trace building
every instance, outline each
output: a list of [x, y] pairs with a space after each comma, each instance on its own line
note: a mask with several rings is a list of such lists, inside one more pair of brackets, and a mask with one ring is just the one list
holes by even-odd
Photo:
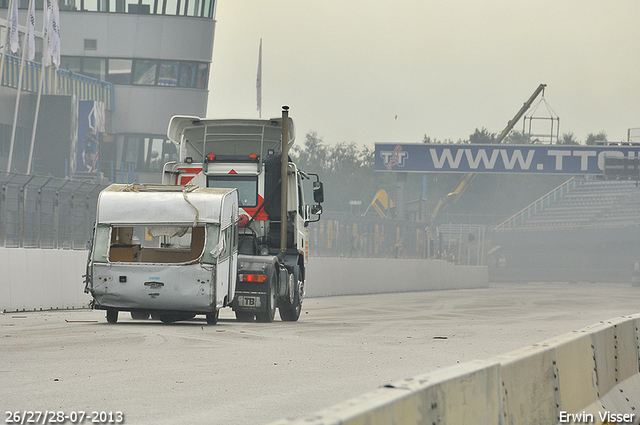
[[[113, 85], [113, 103], [104, 113], [104, 131], [95, 128], [99, 146], [98, 160], [94, 169], [82, 166], [82, 153], [88, 129], [82, 115], [77, 116], [79, 127], [75, 149], [70, 150], [66, 172], [84, 177], [96, 171], [109, 181], [159, 182], [162, 163], [175, 158], [177, 148], [165, 138], [169, 118], [175, 114], [205, 116], [207, 107], [209, 70], [211, 65], [215, 24], [215, 0], [139, 0], [135, 2], [120, 0], [63, 0], [60, 4], [61, 48], [61, 69], [94, 81], [106, 82], [105, 86]], [[43, 0], [36, 0], [36, 28], [42, 29], [43, 11]], [[12, 113], [4, 105], [0, 109], [0, 122], [5, 124]], [[26, 19], [28, 1], [19, 0], [21, 23]], [[9, 0], [0, 0], [0, 16], [6, 16]], [[43, 160], [34, 153], [34, 170], [38, 174], [38, 163]], [[29, 127], [28, 118], [20, 120], [24, 129]], [[43, 123], [39, 120], [38, 134]], [[81, 100], [82, 94], [74, 93]]]

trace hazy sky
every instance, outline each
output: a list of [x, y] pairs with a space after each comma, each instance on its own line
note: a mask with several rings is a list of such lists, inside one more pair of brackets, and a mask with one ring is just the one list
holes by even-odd
[[[435, 139], [465, 139], [479, 127], [499, 134], [540, 83], [546, 83], [545, 99], [560, 118], [560, 133], [572, 132], [582, 142], [588, 133], [606, 132], [609, 140], [626, 140], [628, 128], [640, 128], [640, 0], [439, 0], [393, 1], [371, 0], [218, 0], [208, 117], [259, 117], [256, 108], [256, 80], [259, 40], [263, 39], [262, 118], [280, 116], [281, 105], [290, 105], [300, 143], [308, 131], [316, 131], [326, 143], [349, 142], [371, 145], [375, 142], [419, 142], [425, 134]], [[549, 116], [541, 104], [536, 116]], [[514, 128], [523, 130], [521, 121]]]

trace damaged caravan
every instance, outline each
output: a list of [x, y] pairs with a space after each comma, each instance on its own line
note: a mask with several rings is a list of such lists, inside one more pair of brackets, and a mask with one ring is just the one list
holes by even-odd
[[157, 318], [166, 323], [190, 319], [197, 315], [205, 315], [208, 324], [216, 324], [220, 309], [232, 303], [236, 286], [237, 248], [238, 193], [236, 189], [200, 188], [193, 186], [131, 185], [113, 184], [101, 192], [98, 201], [95, 232], [93, 237], [87, 270], [85, 291], [93, 295], [92, 308], [106, 310], [107, 322], [116, 323], [119, 311], [129, 311], [134, 319]]

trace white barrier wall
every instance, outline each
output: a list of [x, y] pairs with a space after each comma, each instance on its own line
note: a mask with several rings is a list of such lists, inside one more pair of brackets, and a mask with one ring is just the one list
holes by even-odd
[[498, 425], [561, 424], [565, 423], [618, 424], [640, 422], [640, 381], [639, 340], [640, 314], [615, 319], [484, 361], [475, 361], [436, 371], [392, 384], [303, 418], [280, 420], [272, 425], [374, 425], [381, 424]]
[[452, 289], [463, 289], [484, 288], [488, 287], [488, 268], [483, 266], [455, 266], [451, 263], [441, 260], [385, 259], [355, 258], [312, 258], [307, 265], [307, 279], [305, 291], [307, 297], [384, 293]]
[[[455, 266], [445, 261], [437, 260], [314, 258], [308, 263], [306, 296], [315, 297], [354, 294], [363, 294], [488, 287], [488, 272], [486, 267]], [[87, 306], [91, 296], [83, 293], [84, 285], [82, 281], [87, 259], [87, 251], [78, 251], [43, 249], [0, 248], [0, 311], [40, 310], [82, 308]]]
[[85, 272], [87, 257], [87, 251], [79, 251], [48, 249], [34, 249], [0, 248], [0, 311], [45, 310], [59, 309], [86, 308], [91, 296], [83, 293], [84, 286], [82, 276]]

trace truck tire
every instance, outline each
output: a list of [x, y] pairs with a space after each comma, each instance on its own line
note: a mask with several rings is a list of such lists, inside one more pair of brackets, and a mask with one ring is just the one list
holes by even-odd
[[303, 282], [299, 278], [299, 271], [298, 267], [294, 267], [294, 286], [293, 300], [282, 301], [279, 307], [280, 316], [282, 321], [298, 321], [301, 312], [302, 300]]
[[276, 274], [274, 270], [269, 275], [269, 280], [266, 297], [266, 312], [256, 313], [256, 322], [270, 323], [274, 321], [277, 304]]
[[215, 313], [209, 314], [206, 315], [206, 321], [208, 325], [216, 325], [218, 321], [219, 315], [219, 310], [216, 310]]
[[112, 309], [107, 309], [106, 314], [106, 318], [107, 322], [113, 324], [117, 322], [118, 318], [118, 310]]

